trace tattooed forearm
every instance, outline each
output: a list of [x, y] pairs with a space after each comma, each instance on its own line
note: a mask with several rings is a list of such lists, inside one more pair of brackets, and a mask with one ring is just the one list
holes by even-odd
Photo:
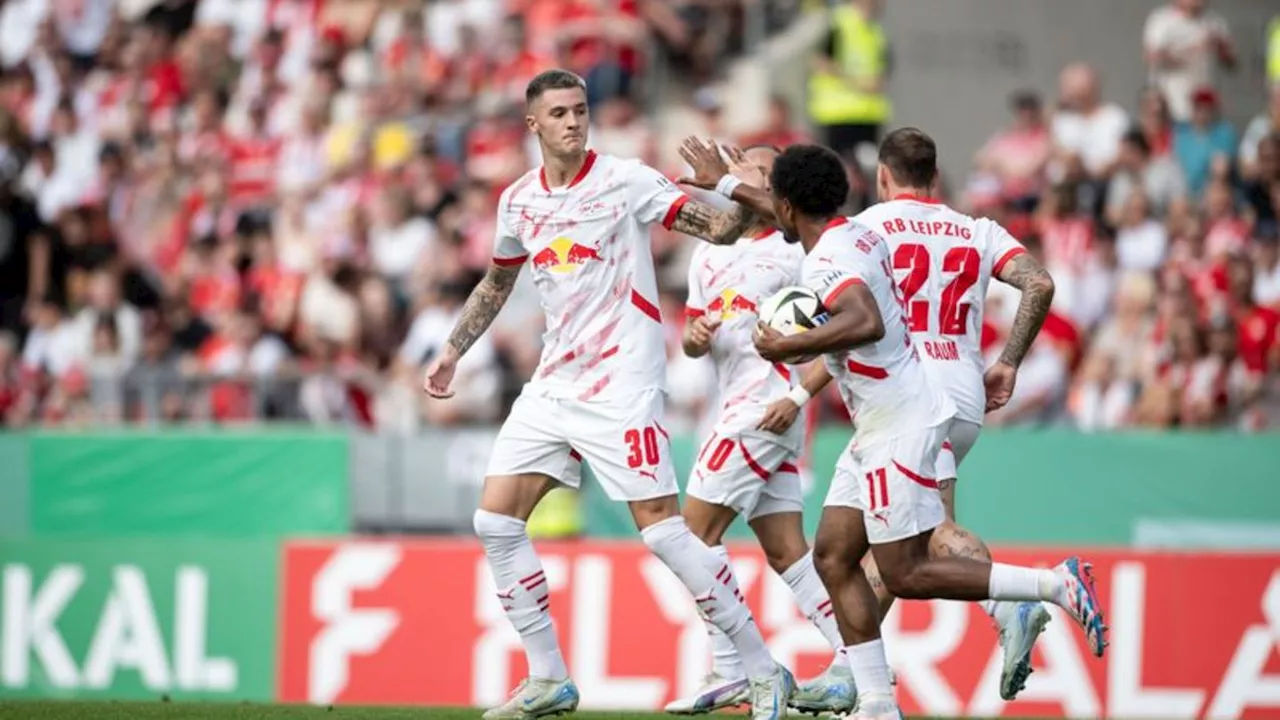
[[506, 266], [491, 264], [486, 275], [471, 293], [463, 308], [461, 316], [448, 339], [448, 343], [457, 353], [459, 357], [465, 354], [480, 336], [486, 331], [509, 297], [520, 272], [520, 266]]
[[1055, 291], [1054, 282], [1043, 266], [1030, 255], [1023, 253], [1008, 261], [999, 274], [999, 279], [1021, 290], [1022, 296], [1000, 361], [1015, 368], [1019, 366], [1040, 330], [1049, 311]]
[[689, 200], [681, 207], [671, 228], [679, 232], [701, 238], [713, 244], [722, 245], [732, 244], [740, 238], [756, 219], [754, 213], [739, 205], [729, 211], [721, 211], [694, 200]]

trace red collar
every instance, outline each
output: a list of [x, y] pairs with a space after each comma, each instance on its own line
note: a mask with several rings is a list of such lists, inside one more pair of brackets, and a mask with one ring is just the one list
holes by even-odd
[[832, 218], [824, 227], [822, 232], [825, 232], [850, 222], [848, 218], [844, 216], [839, 216]]
[[[587, 176], [595, 162], [597, 156], [594, 150], [588, 150], [584, 159], [583, 164], [576, 176], [567, 184], [566, 189], [571, 188], [578, 184]], [[539, 171], [539, 179], [543, 189], [549, 192], [552, 191], [548, 184], [544, 165]]]
[[767, 227], [748, 236], [752, 240], [761, 240], [769, 237], [779, 231], [775, 228]]
[[925, 196], [921, 196], [911, 193], [901, 193], [892, 197], [892, 200], [908, 200], [928, 204], [941, 204], [941, 201], [935, 198]]

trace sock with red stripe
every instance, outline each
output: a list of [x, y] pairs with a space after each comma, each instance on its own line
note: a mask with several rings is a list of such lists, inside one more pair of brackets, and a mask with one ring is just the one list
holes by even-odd
[[558, 680], [568, 677], [549, 609], [549, 583], [526, 531], [526, 523], [516, 518], [478, 509], [474, 516], [475, 530], [483, 544], [498, 592], [498, 598], [508, 618], [518, 633], [525, 649], [531, 677]]
[[[704, 620], [710, 640], [713, 660], [712, 669], [714, 673], [723, 678], [736, 680], [745, 677], [745, 670], [731, 639], [720, 630], [717, 626], [704, 616]], [[727, 550], [723, 544], [709, 547], [722, 561], [728, 564], [730, 560]]]
[[664, 562], [691, 592], [701, 614], [730, 638], [749, 679], [764, 679], [772, 677], [778, 668], [744, 602], [729, 564], [714, 552], [689, 530], [683, 518], [677, 515], [644, 528], [641, 536], [653, 553]]
[[782, 573], [781, 577], [791, 589], [800, 610], [819, 630], [831, 645], [838, 658], [844, 651], [844, 642], [840, 634], [834, 615], [834, 609], [827, 591], [814, 568], [811, 551]]

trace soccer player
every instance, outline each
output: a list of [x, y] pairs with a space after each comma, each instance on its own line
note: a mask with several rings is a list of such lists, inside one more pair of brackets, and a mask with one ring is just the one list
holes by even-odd
[[[934, 385], [948, 394], [959, 410], [936, 462], [937, 483], [947, 518], [935, 531], [930, 544], [931, 553], [991, 560], [990, 551], [979, 537], [955, 522], [954, 497], [957, 468], [977, 441], [984, 413], [1002, 407], [1010, 398], [1018, 367], [1042, 325], [1053, 297], [1053, 282], [1041, 265], [997, 223], [965, 216], [928, 197], [937, 174], [935, 142], [919, 129], [904, 128], [891, 132], [881, 144], [877, 186], [881, 202], [855, 217], [855, 221], [879, 231], [889, 244], [895, 276], [903, 296], [909, 329], [923, 366]], [[996, 624], [1004, 654], [1000, 690], [1003, 699], [1014, 700], [1031, 672], [1031, 651], [1050, 616], [1041, 603], [987, 601], [981, 604]], [[983, 303], [992, 276], [1021, 289], [1022, 297], [1008, 343], [999, 361], [984, 376], [980, 343]], [[863, 567], [879, 601], [881, 619], [887, 614], [893, 599], [880, 577], [872, 558]]]
[[[1047, 315], [1055, 291], [1051, 277], [998, 222], [966, 216], [929, 197], [937, 175], [937, 145], [928, 135], [916, 128], [901, 128], [890, 133], [881, 143], [877, 181], [880, 203], [855, 216], [855, 220], [878, 231], [888, 242], [895, 276], [905, 304], [908, 327], [923, 366], [933, 384], [946, 392], [959, 409], [936, 462], [937, 483], [947, 518], [934, 534], [934, 551], [991, 561], [990, 551], [979, 537], [956, 525], [954, 504], [957, 469], [978, 439], [985, 413], [1003, 407], [1010, 399], [1018, 368]], [[1031, 648], [1051, 616], [1041, 602], [1012, 603], [988, 600], [981, 604], [998, 628], [1004, 658], [999, 692], [1006, 701], [1016, 698], [1031, 671]], [[1021, 290], [1021, 300], [1005, 347], [998, 361], [986, 373], [980, 345], [983, 309], [988, 283], [994, 277]], [[868, 563], [869, 578], [885, 615], [893, 598]]]
[[[792, 589], [799, 607], [839, 652], [843, 647], [829, 598], [815, 569], [802, 526], [803, 492], [796, 462], [803, 443], [804, 426], [793, 421], [808, 395], [789, 365], [762, 360], [751, 343], [759, 304], [783, 288], [799, 284], [804, 253], [799, 246], [786, 242], [779, 231], [758, 221], [733, 246], [698, 245], [690, 261], [683, 349], [689, 357], [711, 356], [718, 380], [715, 426], [699, 452], [687, 485], [683, 514], [691, 531], [728, 562], [722, 536], [739, 514], [745, 515], [771, 566]], [[704, 713], [746, 701], [748, 682], [731, 640], [709, 623], [714, 664], [698, 692], [667, 704], [666, 711], [680, 714]], [[826, 672], [798, 688], [791, 706], [815, 712], [847, 712], [853, 708], [855, 694], [848, 666], [842, 660], [831, 663]], [[766, 177], [780, 149], [768, 145], [746, 149], [745, 159]]]
[[526, 520], [542, 496], [556, 484], [578, 485], [578, 459], [586, 460], [609, 497], [628, 503], [644, 542], [692, 592], [700, 612], [731, 639], [749, 678], [753, 718], [781, 719], [795, 684], [789, 672], [775, 662], [739, 593], [729, 565], [690, 532], [680, 513], [667, 433], [663, 425], [664, 339], [647, 226], [654, 223], [719, 244], [736, 242], [753, 220], [743, 208], [723, 213], [691, 200], [660, 174], [637, 161], [599, 155], [587, 149], [588, 114], [584, 81], [570, 72], [552, 69], [537, 76], [526, 86], [527, 126], [538, 138], [544, 164], [507, 187], [500, 197], [494, 257], [486, 276], [472, 292], [444, 349], [425, 371], [424, 388], [432, 397], [445, 398], [458, 361], [501, 311], [524, 264], [531, 268], [546, 318], [543, 358], [497, 435], [474, 520], [506, 614], [521, 637], [530, 671], [508, 702], [483, 714], [486, 719], [536, 717], [575, 710], [580, 694], [568, 675], [551, 618], [546, 577], [526, 530]]
[[[1094, 654], [1101, 657], [1105, 647], [1105, 626], [1089, 566], [1073, 556], [1052, 570], [1017, 567], [966, 557], [930, 555], [930, 541], [946, 516], [936, 483], [935, 460], [957, 412], [954, 402], [928, 379], [913, 344], [887, 241], [875, 230], [838, 214], [849, 193], [846, 169], [832, 150], [816, 146], [793, 146], [778, 157], [770, 176], [770, 194], [740, 183], [726, 182], [717, 189], [767, 218], [771, 214], [788, 239], [805, 247], [804, 283], [819, 294], [831, 317], [823, 326], [786, 337], [761, 324], [754, 343], [762, 358], [776, 361], [822, 353], [826, 371], [835, 379], [855, 424], [854, 436], [836, 467], [815, 542], [815, 563], [833, 601], [859, 697], [854, 720], [897, 720], [901, 715], [892, 694], [883, 645], [879, 637], [877, 601], [860, 562], [870, 548], [887, 589], [898, 598], [923, 599], [1049, 601], [1059, 605], [1079, 623]], [[713, 187], [721, 183], [713, 161], [693, 165], [701, 181]]]

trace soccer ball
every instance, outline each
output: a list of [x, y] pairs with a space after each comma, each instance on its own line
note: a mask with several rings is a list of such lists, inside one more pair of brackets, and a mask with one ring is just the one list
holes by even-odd
[[791, 286], [782, 289], [764, 301], [758, 313], [761, 321], [784, 335], [793, 335], [820, 326], [828, 320], [829, 314], [816, 293], [807, 287]]

